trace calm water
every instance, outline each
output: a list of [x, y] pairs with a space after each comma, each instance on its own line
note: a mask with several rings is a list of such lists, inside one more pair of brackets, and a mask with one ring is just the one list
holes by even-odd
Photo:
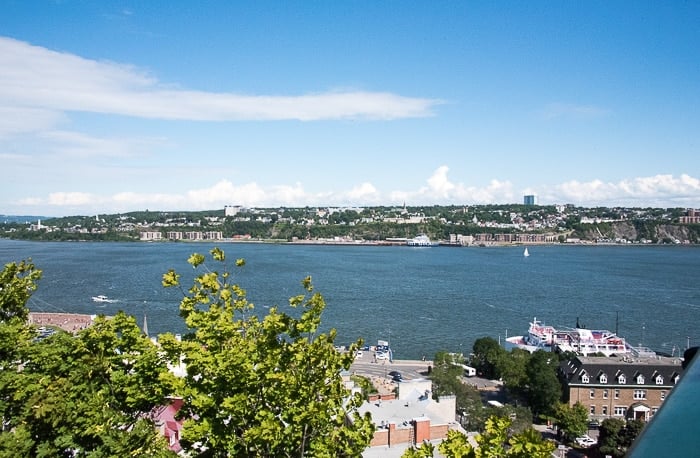
[[[443, 248], [304, 246], [249, 244], [221, 244], [229, 259], [245, 258], [248, 265], [235, 276], [259, 312], [272, 305], [286, 306], [288, 297], [303, 293], [299, 281], [310, 274], [317, 290], [323, 294], [328, 305], [323, 318], [324, 328], [337, 328], [340, 344], [362, 337], [372, 345], [379, 339], [389, 340], [396, 358], [432, 357], [437, 350], [469, 352], [475, 339], [487, 335], [497, 339], [525, 332], [533, 316], [555, 326], [575, 326], [577, 318], [585, 327], [615, 330], [617, 316], [619, 334], [635, 345], [642, 344], [670, 353], [674, 347], [700, 344], [700, 247], [547, 246], [530, 248], [530, 257], [522, 257], [522, 247], [494, 248]], [[121, 309], [137, 316], [140, 323], [147, 312], [149, 333], [186, 332], [178, 313], [178, 291], [161, 287], [161, 275], [172, 267], [183, 275], [183, 285], [191, 285], [192, 269], [185, 261], [192, 252], [205, 253], [215, 245], [174, 243], [55, 243], [0, 240], [0, 262], [5, 263], [30, 258], [45, 273], [29, 305], [32, 310], [112, 314]], [[95, 304], [90, 297], [101, 293], [120, 301], [112, 304]]]

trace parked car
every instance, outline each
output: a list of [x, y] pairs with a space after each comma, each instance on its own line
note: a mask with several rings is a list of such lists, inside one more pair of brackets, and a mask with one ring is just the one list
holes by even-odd
[[389, 354], [385, 352], [377, 352], [376, 355], [376, 359], [379, 360], [388, 360], [389, 358]]
[[590, 447], [596, 444], [597, 442], [596, 440], [587, 435], [586, 435], [575, 438], [575, 442], [580, 446], [585, 447]]

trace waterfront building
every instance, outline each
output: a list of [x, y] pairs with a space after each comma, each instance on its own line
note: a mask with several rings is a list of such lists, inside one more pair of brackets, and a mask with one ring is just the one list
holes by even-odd
[[568, 361], [562, 362], [559, 368], [559, 373], [563, 383], [565, 400], [572, 406], [579, 402], [588, 408], [590, 421], [601, 421], [607, 418], [634, 419], [649, 421], [657, 411], [671, 391], [678, 382], [683, 371], [680, 358], [654, 356], [626, 356], [615, 358], [580, 356]]
[[142, 231], [140, 234], [140, 240], [143, 241], [158, 241], [162, 240], [162, 233], [159, 231]]

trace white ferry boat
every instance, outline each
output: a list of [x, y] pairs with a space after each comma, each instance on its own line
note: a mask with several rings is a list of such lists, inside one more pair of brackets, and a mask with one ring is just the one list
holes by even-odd
[[632, 352], [632, 347], [622, 338], [607, 330], [591, 330], [579, 327], [558, 329], [551, 326], [545, 326], [535, 318], [530, 324], [527, 336], [514, 336], [506, 339], [506, 344], [533, 352], [540, 349], [576, 353], [584, 356], [596, 354], [601, 354], [605, 356], [622, 355]]
[[432, 242], [428, 236], [424, 234], [420, 234], [412, 239], [408, 239], [406, 243], [408, 246], [429, 247], [437, 246], [439, 244], [436, 242]]

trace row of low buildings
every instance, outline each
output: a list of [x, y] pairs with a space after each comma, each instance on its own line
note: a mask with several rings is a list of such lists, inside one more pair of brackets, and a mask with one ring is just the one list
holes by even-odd
[[223, 240], [223, 233], [220, 231], [169, 231], [164, 234], [162, 231], [142, 231], [140, 234], [140, 240], [143, 241], [182, 240], [196, 241], [207, 240]]

